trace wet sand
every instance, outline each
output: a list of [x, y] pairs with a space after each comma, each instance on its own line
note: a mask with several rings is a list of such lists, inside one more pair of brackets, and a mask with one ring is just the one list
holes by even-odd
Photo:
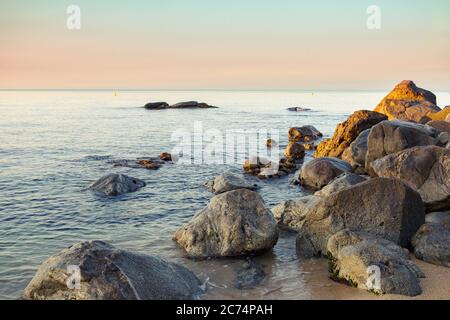
[[231, 260], [227, 263], [212, 260], [208, 262], [210, 268], [208, 290], [205, 299], [223, 299], [286, 300], [410, 300], [425, 300], [429, 299], [450, 300], [450, 268], [433, 265], [413, 258], [414, 263], [425, 273], [426, 277], [420, 281], [423, 293], [415, 297], [410, 297], [398, 295], [384, 295], [378, 296], [363, 290], [337, 283], [329, 279], [328, 268], [326, 259], [310, 259], [302, 261], [295, 255], [295, 235], [284, 235], [276, 247], [284, 247], [278, 251], [287, 252], [282, 255], [277, 255], [277, 251], [255, 258], [256, 261], [262, 264], [267, 275], [261, 284], [254, 289], [242, 290], [235, 289], [233, 284], [235, 273], [235, 266], [241, 264], [241, 260]]

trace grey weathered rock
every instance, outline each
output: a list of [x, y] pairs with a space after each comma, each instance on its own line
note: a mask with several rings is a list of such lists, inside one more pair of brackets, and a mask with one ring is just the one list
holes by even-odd
[[370, 131], [370, 129], [368, 129], [361, 132], [361, 133], [350, 145], [343, 153], [341, 158], [346, 161], [352, 165], [356, 165], [365, 166], [365, 162], [367, 150], [367, 142]]
[[339, 191], [362, 182], [364, 182], [368, 179], [366, 177], [355, 174], [354, 173], [346, 172], [333, 180], [327, 185], [320, 190], [315, 193], [315, 196], [324, 197], [328, 196]]
[[318, 158], [304, 164], [301, 169], [300, 174], [300, 183], [303, 185], [316, 190], [319, 190], [330, 182], [335, 178], [345, 172], [351, 172], [352, 168], [350, 164], [340, 159], [336, 158], [330, 158], [327, 157], [323, 158]]
[[367, 151], [365, 163], [366, 169], [369, 173], [373, 174], [371, 167], [372, 162], [387, 155], [417, 146], [434, 145], [439, 143], [438, 137], [440, 133], [439, 131], [429, 126], [402, 121], [383, 121], [372, 128], [369, 134], [367, 142]]
[[278, 239], [278, 231], [277, 224], [270, 211], [266, 207], [263, 200], [259, 194], [253, 191], [245, 189], [239, 189], [215, 196], [206, 207], [195, 215], [192, 220], [176, 232], [173, 238], [178, 244], [186, 250], [188, 256], [197, 258], [238, 256], [270, 250], [276, 243]]
[[319, 197], [315, 196], [306, 196], [298, 199], [290, 200], [286, 201], [279, 204], [272, 209], [273, 216], [278, 222], [279, 226], [285, 228], [297, 231], [300, 230], [307, 215], [310, 209], [316, 205], [320, 199]]
[[412, 240], [412, 244], [414, 248], [414, 253], [417, 258], [430, 263], [447, 267], [450, 267], [450, 221], [442, 221], [444, 222], [432, 223], [426, 223], [420, 228]]
[[375, 178], [344, 189], [323, 199], [310, 210], [306, 216], [297, 239], [297, 249], [299, 254], [307, 257], [325, 254], [328, 240], [332, 235], [346, 228], [356, 231], [368, 233], [394, 242], [404, 247], [408, 245], [411, 239], [418, 229], [425, 221], [425, 212], [422, 200], [418, 193], [399, 180], [395, 179]]
[[[378, 294], [398, 294], [410, 296], [414, 296], [418, 295], [422, 292], [418, 278], [424, 276], [421, 270], [413, 263], [408, 258], [403, 249], [391, 241], [377, 238], [373, 236], [362, 233], [358, 233], [347, 230], [343, 230], [330, 237], [327, 244], [329, 264], [329, 269], [333, 280], [344, 282], [362, 289], [368, 290]], [[370, 268], [379, 270], [380, 280], [368, 278], [375, 273]]]
[[[194, 274], [181, 265], [167, 262], [157, 257], [138, 254], [118, 249], [107, 243], [100, 241], [90, 241], [76, 244], [47, 259], [40, 267], [36, 274], [24, 291], [24, 299], [44, 300], [42, 299], [54, 300], [169, 300], [196, 299], [202, 292], [199, 281]], [[68, 266], [78, 266], [81, 274], [80, 285], [79, 289], [70, 289], [66, 283], [70, 283]]]
[[141, 180], [122, 174], [110, 174], [101, 178], [92, 184], [89, 188], [94, 191], [104, 194], [108, 196], [115, 196], [130, 192], [133, 192], [145, 186], [145, 182]]
[[219, 194], [230, 191], [238, 189], [243, 189], [256, 190], [258, 185], [248, 183], [247, 181], [241, 178], [230, 173], [227, 172], [223, 174], [218, 176], [212, 180], [207, 182], [206, 186], [211, 192], [215, 194]]
[[[377, 176], [389, 178], [398, 178], [405, 182], [411, 187], [419, 192], [424, 202], [433, 205], [438, 202], [443, 210], [446, 206], [450, 210], [450, 149], [443, 148], [435, 146], [425, 146], [423, 147], [416, 147], [404, 150], [384, 157], [374, 161], [371, 165], [373, 171]], [[447, 206], [443, 205], [447, 202]]]

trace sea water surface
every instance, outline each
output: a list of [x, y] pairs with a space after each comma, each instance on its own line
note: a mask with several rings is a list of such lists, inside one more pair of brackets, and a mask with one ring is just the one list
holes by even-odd
[[[251, 290], [236, 290], [233, 285], [235, 269], [242, 261], [238, 259], [195, 261], [187, 259], [183, 251], [171, 239], [173, 233], [209, 202], [212, 196], [204, 187], [205, 181], [228, 170], [241, 175], [241, 163], [226, 164], [166, 165], [156, 171], [114, 167], [110, 161], [142, 157], [157, 156], [162, 152], [170, 152], [176, 143], [170, 140], [173, 132], [180, 129], [193, 131], [195, 122], [201, 122], [204, 130], [214, 128], [224, 132], [228, 129], [279, 129], [281, 148], [287, 144], [287, 132], [292, 126], [313, 125], [327, 136], [332, 135], [336, 126], [355, 110], [374, 108], [387, 92], [364, 92], [224, 91], [121, 91], [116, 93], [106, 91], [0, 91], [0, 299], [18, 299], [42, 262], [51, 255], [76, 242], [97, 239], [105, 240], [120, 248], [159, 256], [185, 265], [198, 275], [201, 280], [209, 282], [206, 298], [297, 299], [320, 298], [322, 290], [333, 290], [333, 285], [326, 281], [326, 266], [324, 261], [301, 261], [295, 254], [295, 235], [283, 232], [274, 250], [255, 259], [264, 266], [267, 276], [260, 286]], [[85, 189], [104, 174], [121, 172], [144, 180], [148, 185], [137, 192], [113, 198], [102, 197]], [[260, 192], [269, 208], [284, 200], [295, 198], [307, 194], [301, 187], [289, 185], [289, 177], [277, 180], [258, 181], [251, 177], [246, 178], [260, 185]], [[165, 101], [172, 103], [190, 100], [204, 101], [220, 109], [150, 111], [139, 107], [150, 101]], [[438, 93], [438, 105], [450, 105], [450, 93]], [[290, 112], [285, 109], [294, 106], [312, 108], [310, 112]]]

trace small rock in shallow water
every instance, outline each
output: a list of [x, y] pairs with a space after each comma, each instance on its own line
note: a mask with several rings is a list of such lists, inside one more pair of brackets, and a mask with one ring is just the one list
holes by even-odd
[[236, 273], [236, 277], [234, 282], [234, 286], [238, 289], [243, 290], [248, 289], [252, 289], [259, 285], [264, 279], [266, 275], [262, 265], [251, 259], [248, 260], [242, 263], [235, 269]]
[[102, 193], [108, 196], [115, 196], [130, 192], [136, 191], [146, 185], [144, 181], [122, 174], [110, 174], [101, 178], [92, 184], [89, 188], [96, 192]]

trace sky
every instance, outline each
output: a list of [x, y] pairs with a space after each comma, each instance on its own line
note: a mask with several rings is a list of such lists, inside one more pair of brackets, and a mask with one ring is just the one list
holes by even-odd
[[[0, 0], [0, 89], [188, 89], [220, 89], [377, 90], [390, 88], [401, 80], [409, 79], [431, 90], [450, 90], [450, 0], [316, 0], [312, 1], [292, 0], [94, 0]], [[367, 29], [367, 7], [377, 5], [381, 11], [381, 29], [373, 30]], [[69, 5], [77, 5], [81, 11], [81, 29], [69, 30], [66, 25], [69, 16], [66, 11]]]

